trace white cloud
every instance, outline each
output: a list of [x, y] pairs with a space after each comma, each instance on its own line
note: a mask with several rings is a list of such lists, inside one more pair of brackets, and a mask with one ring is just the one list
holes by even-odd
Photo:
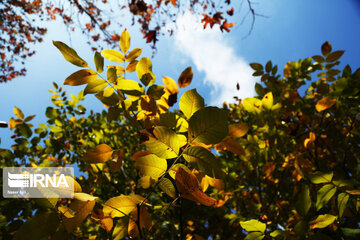
[[[234, 95], [242, 98], [254, 96], [254, 88], [255, 80], [252, 76], [253, 71], [245, 60], [235, 54], [235, 50], [221, 32], [217, 29], [212, 29], [208, 28], [204, 30], [202, 24], [189, 13], [179, 16], [176, 22], [177, 28], [174, 36], [176, 48], [185, 56], [191, 59], [198, 71], [205, 73], [204, 82], [209, 84], [213, 89], [211, 92], [211, 105], [222, 105], [223, 101], [230, 102], [234, 102]], [[240, 85], [240, 91], [235, 90], [237, 81]]]

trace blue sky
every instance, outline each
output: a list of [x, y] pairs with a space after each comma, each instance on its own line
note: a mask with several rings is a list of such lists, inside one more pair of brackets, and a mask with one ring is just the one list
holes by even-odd
[[[251, 76], [252, 71], [247, 65], [252, 62], [266, 63], [270, 59], [282, 69], [287, 61], [293, 61], [320, 53], [321, 44], [327, 40], [332, 44], [333, 49], [346, 51], [342, 59], [342, 63], [350, 64], [353, 69], [359, 67], [360, 44], [360, 34], [358, 30], [360, 25], [360, 5], [358, 0], [259, 0], [254, 7], [257, 12], [269, 17], [257, 17], [254, 28], [250, 35], [244, 39], [250, 29], [251, 17], [247, 18], [242, 25], [237, 24], [230, 33], [222, 33], [216, 28], [203, 31], [199, 20], [188, 14], [179, 17], [176, 23], [177, 30], [173, 38], [161, 37], [157, 45], [158, 50], [153, 59], [153, 70], [157, 78], [157, 83], [162, 83], [161, 76], [170, 76], [176, 80], [184, 68], [192, 66], [194, 73], [193, 83], [186, 89], [197, 88], [199, 93], [204, 97], [207, 104], [221, 105], [223, 101], [231, 102], [232, 98], [235, 94], [242, 98], [254, 95], [253, 86], [256, 80]], [[31, 122], [35, 125], [46, 121], [45, 114], [46, 107], [51, 105], [49, 89], [51, 89], [53, 81], [61, 85], [66, 77], [79, 68], [65, 61], [62, 56], [52, 44], [51, 40], [61, 40], [76, 49], [79, 55], [92, 64], [93, 53], [87, 43], [87, 39], [79, 33], [71, 33], [71, 38], [62, 23], [58, 22], [45, 23], [48, 29], [44, 42], [36, 46], [37, 52], [35, 56], [28, 59], [26, 66], [28, 70], [27, 76], [5, 84], [0, 84], [0, 121], [6, 121], [13, 116], [13, 109], [16, 105], [27, 115], [36, 114], [36, 118]], [[138, 31], [138, 26], [132, 27], [130, 19], [122, 18], [123, 25], [127, 27], [132, 37], [132, 47], [140, 47], [144, 49], [142, 56], [152, 56], [151, 51]], [[0, 128], [1, 148], [9, 147], [12, 143], [10, 130]], [[104, 107], [91, 95], [86, 97], [85, 107], [100, 112]], [[85, 87], [66, 87], [67, 93], [76, 93]], [[238, 81], [242, 90], [237, 94], [235, 87]], [[234, 21], [241, 22], [242, 17], [235, 14]]]

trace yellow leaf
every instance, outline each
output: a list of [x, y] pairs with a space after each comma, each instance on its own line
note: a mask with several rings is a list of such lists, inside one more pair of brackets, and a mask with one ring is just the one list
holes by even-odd
[[176, 83], [172, 78], [168, 77], [163, 77], [162, 79], [165, 87], [169, 92], [171, 94], [175, 94], [179, 92], [179, 89]]
[[155, 182], [156, 181], [152, 178], [150, 178], [152, 177], [147, 175], [142, 177], [138, 180], [138, 183], [142, 188], [147, 189], [151, 187]]
[[24, 118], [24, 114], [23, 113], [20, 109], [15, 106], [14, 109], [14, 114], [15, 114], [17, 118], [22, 119]]
[[291, 66], [292, 66], [291, 62], [287, 62], [287, 63], [284, 68], [284, 76], [285, 78], [289, 78], [291, 74]]
[[137, 69], [136, 68], [138, 61], [136, 60], [132, 60], [134, 61], [130, 62], [126, 68], [126, 72], [133, 72]]
[[167, 169], [167, 163], [166, 159], [164, 159], [160, 158], [153, 154], [151, 154], [138, 158], [135, 163], [134, 166], [140, 170], [142, 174], [152, 177], [153, 179], [157, 179], [165, 173]]
[[323, 214], [325, 215], [320, 215], [314, 220], [309, 222], [310, 226], [311, 229], [320, 228], [324, 228], [331, 224], [336, 220], [336, 216], [335, 216], [328, 214]]
[[105, 144], [100, 144], [93, 149], [88, 151], [85, 155], [83, 160], [89, 163], [103, 163], [109, 160], [110, 160], [111, 157], [113, 152], [112, 148]]
[[141, 231], [143, 231], [145, 229], [149, 230], [151, 228], [152, 224], [151, 216], [150, 215], [144, 206], [141, 206], [140, 209], [140, 213], [138, 213], [138, 209], [137, 208], [131, 213], [132, 219], [129, 220], [128, 231], [128, 233], [131, 238], [137, 238], [135, 237], [139, 236], [139, 230], [138, 226], [135, 221], [137, 221], [138, 220], [138, 216], [140, 216], [140, 221], [139, 219], [140, 227]]
[[58, 208], [58, 212], [59, 210], [60, 214], [66, 218], [72, 218], [74, 217], [76, 213], [74, 211], [67, 207], [62, 205], [63, 206], [59, 206]]
[[61, 52], [65, 59], [66, 60], [71, 63], [77, 66], [82, 67], [88, 67], [88, 63], [81, 58], [76, 52], [76, 51], [71, 48], [64, 43], [59, 41], [53, 41], [53, 43]]
[[346, 190], [346, 192], [352, 195], [360, 195], [360, 190], [356, 189], [354, 190]]
[[136, 72], [138, 77], [145, 86], [151, 85], [154, 83], [156, 78], [152, 71], [152, 63], [148, 57], [144, 57], [140, 59], [136, 66]]
[[304, 141], [304, 147], [307, 148], [309, 143], [311, 143], [315, 141], [316, 139], [316, 135], [312, 132], [309, 133], [309, 138], [306, 138]]
[[134, 48], [126, 57], [126, 61], [129, 62], [134, 62], [135, 59], [141, 55], [142, 49], [138, 48]]
[[84, 70], [80, 70], [72, 74], [68, 77], [65, 79], [64, 83], [65, 85], [76, 86], [88, 83], [92, 81], [97, 79], [97, 73], [94, 71], [90, 69], [82, 69]]
[[266, 108], [267, 109], [271, 109], [273, 105], [273, 96], [272, 92], [268, 92], [267, 95], [266, 93], [262, 100], [262, 106]]
[[134, 155], [130, 158], [135, 161], [141, 157], [151, 154], [152, 154], [150, 151], [146, 150], [141, 150], [143, 151], [139, 151], [133, 154]]
[[104, 214], [112, 217], [112, 218], [116, 217], [120, 217], [129, 216], [129, 215], [136, 207], [136, 205], [142, 202], [141, 198], [138, 199], [134, 197], [122, 195], [115, 197], [109, 199], [104, 205], [103, 210]]
[[243, 106], [245, 110], [251, 113], [259, 113], [261, 112], [262, 102], [260, 99], [254, 98], [245, 98], [242, 103]]
[[113, 220], [110, 216], [106, 216], [102, 210], [101, 209], [97, 209], [93, 211], [91, 217], [95, 220], [100, 223], [101, 227], [108, 232], [110, 232], [113, 226]]
[[120, 37], [120, 48], [122, 52], [126, 54], [130, 47], [130, 35], [127, 30], [126, 28], [122, 33]]
[[83, 221], [89, 214], [93, 208], [95, 204], [95, 200], [91, 201], [87, 201], [73, 200], [70, 205], [70, 209], [75, 212], [75, 217], [71, 218], [63, 218], [63, 224], [65, 228], [69, 234], [71, 232], [80, 225]]
[[248, 125], [245, 123], [237, 123], [235, 124], [231, 124], [229, 127], [229, 136], [236, 138], [239, 138], [245, 135], [248, 131]]
[[101, 51], [101, 54], [107, 59], [111, 61], [117, 62], [121, 63], [125, 61], [125, 59], [124, 55], [120, 52], [116, 50], [108, 49], [109, 50], [105, 50]]
[[330, 99], [327, 97], [322, 98], [324, 99], [319, 100], [316, 104], [316, 109], [319, 113], [320, 112], [327, 109], [332, 107], [335, 104], [336, 100], [334, 99]]

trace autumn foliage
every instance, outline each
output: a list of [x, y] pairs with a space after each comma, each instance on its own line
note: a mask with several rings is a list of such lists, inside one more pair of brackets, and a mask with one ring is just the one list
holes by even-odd
[[[360, 203], [359, 172], [359, 116], [360, 70], [352, 71], [348, 64], [342, 71], [338, 69], [343, 51], [332, 51], [330, 43], [324, 43], [322, 54], [286, 64], [282, 74], [278, 74], [278, 66], [269, 61], [264, 66], [258, 63], [250, 64], [261, 81], [255, 85], [257, 96], [240, 100], [235, 104], [224, 104], [223, 108], [208, 106], [195, 89], [188, 90], [179, 98], [179, 110], [171, 110], [178, 98], [179, 87], [188, 87], [194, 75], [190, 67], [181, 72], [177, 82], [171, 77], [162, 77], [163, 84], [158, 84], [150, 59], [141, 55], [141, 48], [130, 48], [130, 34], [125, 30], [120, 37], [120, 51], [110, 49], [94, 53], [95, 70], [88, 68], [88, 63], [64, 43], [53, 41], [67, 61], [82, 68], [66, 78], [64, 84], [73, 86], [86, 85], [83, 91], [69, 99], [61, 87], [55, 83], [52, 98], [54, 106], [46, 109], [47, 123], [34, 128], [30, 122], [34, 116], [25, 117], [19, 108], [14, 109], [16, 117], [9, 121], [10, 128], [14, 130], [15, 143], [11, 149], [0, 149], [1, 166], [78, 166], [81, 176], [77, 177], [74, 199], [7, 199], [1, 201], [2, 233], [4, 239], [121, 239], [125, 238], [152, 239], [355, 239], [359, 236], [358, 228]], [[106, 111], [84, 115], [86, 109], [79, 103], [85, 96], [92, 94], [104, 104]], [[133, 71], [138, 81], [127, 79]], [[115, 65], [104, 65], [108, 62]]]

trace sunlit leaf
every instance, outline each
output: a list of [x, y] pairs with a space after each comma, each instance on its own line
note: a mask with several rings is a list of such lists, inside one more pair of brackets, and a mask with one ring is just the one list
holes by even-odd
[[122, 33], [120, 37], [120, 48], [122, 52], [126, 54], [130, 47], [130, 35], [127, 30], [126, 28]]
[[216, 204], [216, 200], [208, 196], [199, 189], [198, 183], [196, 178], [193, 174], [189, 173], [182, 168], [179, 168], [176, 173], [175, 177], [176, 185], [177, 188], [180, 193], [180, 196], [189, 200], [197, 202], [206, 206], [212, 206]]
[[168, 77], [163, 77], [162, 79], [165, 87], [169, 92], [171, 94], [175, 94], [179, 92], [179, 89], [176, 83], [172, 78]]
[[188, 119], [197, 111], [205, 106], [204, 101], [204, 99], [197, 93], [196, 89], [192, 89], [185, 92], [180, 99], [180, 104], [179, 102], [180, 109]]
[[74, 199], [76, 199], [84, 202], [88, 201], [92, 201], [96, 199], [97, 197], [90, 195], [86, 193], [74, 193]]
[[350, 194], [345, 193], [341, 193], [338, 195], [337, 202], [338, 210], [338, 214], [339, 218], [342, 218], [344, 212], [346, 208], [347, 204], [348, 201], [350, 196], [348, 195]]
[[122, 195], [115, 197], [111, 198], [105, 202], [103, 209], [104, 214], [107, 215], [111, 216], [112, 218], [117, 217], [121, 217], [128, 216], [136, 207], [136, 205], [142, 202], [141, 198], [138, 199], [133, 197], [124, 195]]
[[254, 219], [247, 221], [240, 221], [240, 224], [241, 226], [244, 230], [249, 232], [256, 231], [263, 233], [265, 232], [266, 228], [266, 224]]
[[138, 48], [134, 48], [134, 49], [130, 51], [130, 53], [126, 56], [126, 60], [127, 62], [131, 62], [130, 64], [138, 57], [141, 55], [142, 49]]
[[113, 240], [120, 240], [127, 236], [128, 234], [128, 228], [129, 218], [125, 217], [117, 220], [117, 222], [115, 226], [112, 234]]
[[316, 209], [319, 210], [325, 205], [327, 204], [327, 203], [333, 196], [336, 192], [336, 188], [335, 186], [331, 184], [327, 184], [320, 188], [320, 189], [317, 194]]
[[308, 176], [311, 182], [315, 184], [326, 183], [332, 182], [331, 181], [333, 176], [333, 172], [327, 173], [323, 173], [319, 171], [317, 171], [313, 173], [309, 173], [309, 176]]
[[79, 226], [88, 215], [89, 215], [95, 204], [95, 200], [89, 201], [84, 201], [76, 200], [77, 199], [73, 200], [72, 201], [69, 208], [73, 211], [75, 212], [75, 217], [71, 218], [63, 218], [63, 224], [65, 228], [69, 234], [71, 232]]
[[102, 91], [107, 86], [107, 82], [103, 79], [96, 79], [88, 83], [84, 91], [84, 94], [92, 93], [96, 93]]
[[176, 198], [176, 190], [173, 184], [168, 178], [164, 177], [159, 182], [159, 184], [158, 184], [161, 189], [165, 193], [169, 196], [173, 198]]
[[308, 185], [303, 184], [305, 185], [302, 186], [302, 190], [299, 196], [298, 200], [296, 204], [296, 209], [298, 213], [302, 216], [306, 216], [311, 206], [312, 202], [311, 203], [310, 193]]
[[262, 100], [262, 106], [266, 109], [271, 109], [273, 105], [273, 96], [272, 92], [267, 92], [269, 93], [266, 93]]
[[82, 67], [88, 67], [88, 63], [85, 61], [80, 57], [78, 55], [75, 50], [71, 48], [64, 43], [59, 41], [53, 41], [53, 43], [60, 51], [64, 57], [66, 61], [67, 61], [77, 66]]
[[20, 119], [24, 119], [24, 115], [22, 111], [17, 107], [15, 105], [14, 109], [14, 113], [16, 117]]
[[183, 88], [189, 86], [193, 78], [193, 72], [191, 66], [187, 68], [180, 74], [178, 81], [178, 84], [180, 88]]
[[209, 176], [216, 178], [221, 178], [225, 175], [224, 174], [221, 169], [221, 165], [219, 161], [211, 152], [204, 148], [199, 146], [192, 146], [186, 150], [183, 154], [184, 159], [190, 163], [190, 164], [201, 172], [205, 173]]
[[330, 99], [327, 97], [325, 97], [323, 98], [316, 103], [316, 109], [319, 113], [320, 112], [332, 107], [335, 103], [337, 101], [334, 99]]
[[243, 106], [245, 110], [251, 113], [259, 113], [261, 112], [262, 102], [260, 99], [254, 98], [245, 98], [242, 103]]
[[126, 68], [126, 72], [133, 72], [137, 69], [136, 68], [138, 61], [136, 60], [134, 60], [130, 62]]
[[94, 71], [90, 69], [82, 69], [84, 70], [80, 70], [72, 74], [68, 77], [65, 79], [64, 83], [65, 85], [76, 86], [88, 83], [93, 81], [97, 79], [97, 73]]
[[126, 94], [128, 94], [134, 96], [140, 96], [144, 94], [144, 87], [139, 84], [138, 82], [131, 80], [119, 80], [117, 83], [117, 88], [121, 90]]
[[156, 78], [152, 71], [152, 64], [149, 58], [147, 57], [142, 57], [138, 63], [137, 62], [136, 69], [137, 75], [138, 77], [145, 86], [152, 85], [155, 81]]
[[83, 160], [89, 163], [103, 163], [109, 160], [110, 160], [111, 157], [113, 152], [112, 148], [105, 144], [101, 144], [90, 150], [85, 154]]
[[113, 226], [113, 219], [109, 216], [105, 216], [105, 215], [101, 209], [97, 209], [94, 211], [92, 211], [92, 213], [91, 217], [95, 220], [100, 223], [100, 225], [106, 232], [110, 232]]
[[206, 107], [199, 110], [193, 114], [189, 121], [189, 135], [190, 141], [195, 142], [200, 142], [206, 144], [215, 144], [221, 141], [228, 134], [227, 115], [226, 111], [215, 107]]
[[235, 123], [237, 124], [233, 124], [229, 125], [229, 136], [236, 138], [239, 138], [245, 135], [248, 131], [248, 125], [245, 123]]
[[165, 92], [164, 87], [161, 85], [154, 85], [156, 84], [152, 85], [148, 88], [147, 93], [147, 94], [152, 96], [155, 100], [159, 100], [161, 97]]
[[311, 229], [320, 228], [324, 228], [328, 226], [333, 223], [336, 219], [336, 216], [335, 216], [328, 214], [323, 214], [325, 215], [320, 215], [314, 220], [309, 223]]
[[101, 51], [101, 53], [104, 57], [110, 61], [117, 62], [121, 63], [125, 61], [125, 59], [124, 55], [120, 52], [116, 50], [108, 49], [109, 50], [105, 50]]
[[251, 232], [243, 239], [246, 240], [260, 240], [264, 238], [265, 237], [264, 233], [260, 232]]
[[146, 175], [142, 177], [138, 180], [138, 183], [142, 188], [147, 189], [151, 187], [155, 182], [155, 180], [151, 177], [152, 176]]
[[157, 179], [165, 173], [167, 169], [167, 163], [166, 159], [164, 159], [160, 158], [153, 154], [152, 154], [141, 157], [139, 157], [136, 161], [134, 165], [137, 169], [139, 169], [142, 174], [152, 177], [153, 179]]

